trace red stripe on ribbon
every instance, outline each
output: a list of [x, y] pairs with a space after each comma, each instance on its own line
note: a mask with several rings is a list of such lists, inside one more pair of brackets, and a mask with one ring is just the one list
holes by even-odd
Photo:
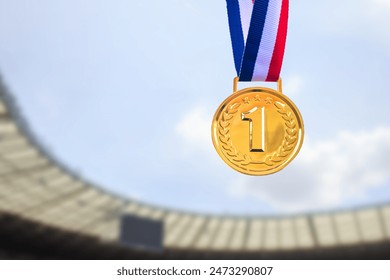
[[271, 62], [270, 67], [266, 81], [275, 82], [279, 80], [283, 60], [286, 42], [287, 30], [288, 26], [289, 0], [283, 0], [282, 5], [281, 15], [279, 24], [277, 37], [273, 54]]

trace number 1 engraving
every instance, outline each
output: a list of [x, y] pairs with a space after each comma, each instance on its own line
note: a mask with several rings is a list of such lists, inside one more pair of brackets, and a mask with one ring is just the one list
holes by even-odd
[[247, 112], [242, 114], [242, 121], [249, 121], [249, 148], [250, 152], [265, 152], [265, 107], [255, 107]]

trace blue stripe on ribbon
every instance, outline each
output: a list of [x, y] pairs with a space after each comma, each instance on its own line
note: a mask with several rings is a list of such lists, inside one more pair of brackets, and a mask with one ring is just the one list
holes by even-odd
[[[241, 68], [239, 76], [239, 81], [251, 81], [253, 76], [254, 69], [260, 44], [263, 33], [266, 17], [268, 8], [269, 0], [255, 0], [254, 5], [248, 36], [243, 57], [242, 59]], [[232, 34], [232, 42], [234, 40]]]
[[239, 4], [238, 0], [226, 0], [227, 4], [228, 17], [233, 51], [235, 66], [237, 72], [237, 76], [239, 76], [245, 44], [244, 43], [244, 39], [240, 15], [240, 11]]

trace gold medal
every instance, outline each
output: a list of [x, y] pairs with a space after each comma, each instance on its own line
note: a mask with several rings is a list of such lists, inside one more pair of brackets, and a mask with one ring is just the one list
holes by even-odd
[[212, 137], [214, 146], [221, 158], [232, 168], [242, 173], [250, 175], [265, 175], [272, 174], [281, 170], [289, 164], [297, 155], [302, 145], [304, 136], [304, 127], [302, 118], [300, 112], [293, 102], [282, 93], [282, 84], [280, 79], [278, 82], [278, 91], [272, 89], [259, 87], [248, 88], [237, 91], [237, 85], [238, 79], [234, 79], [234, 93], [223, 102], [218, 109], [215, 114], [212, 125]]

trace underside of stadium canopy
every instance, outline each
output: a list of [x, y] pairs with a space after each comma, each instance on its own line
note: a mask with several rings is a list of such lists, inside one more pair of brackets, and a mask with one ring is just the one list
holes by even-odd
[[[390, 205], [384, 205], [350, 211], [311, 214], [287, 217], [249, 217], [204, 215], [181, 212], [155, 207], [111, 194], [102, 189], [87, 182], [56, 161], [39, 143], [28, 128], [12, 97], [0, 80], [0, 258], [65, 258], [69, 259], [90, 258], [162, 258], [251, 258], [255, 259], [268, 258], [390, 258]], [[141, 248], [133, 248], [123, 245], [119, 238], [122, 215], [132, 215], [146, 220], [157, 221], [163, 225], [162, 250], [158, 252], [150, 252]]]

